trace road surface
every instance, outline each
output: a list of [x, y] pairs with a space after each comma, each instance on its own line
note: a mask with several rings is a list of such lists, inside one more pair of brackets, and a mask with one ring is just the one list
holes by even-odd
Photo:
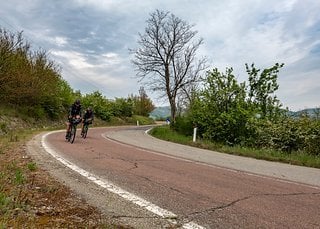
[[320, 170], [269, 162], [222, 154], [166, 142], [152, 138], [145, 133], [146, 127], [121, 127], [117, 128], [103, 128], [89, 129], [88, 138], [83, 140], [77, 136], [74, 145], [64, 141], [64, 132], [56, 132], [35, 137], [28, 145], [29, 150], [33, 156], [58, 178], [67, 184], [90, 203], [100, 208], [110, 220], [138, 228], [163, 228], [170, 227], [193, 228], [320, 228]]

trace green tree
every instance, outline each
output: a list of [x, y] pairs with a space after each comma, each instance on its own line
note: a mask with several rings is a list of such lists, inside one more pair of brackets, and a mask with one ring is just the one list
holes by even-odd
[[245, 98], [246, 98], [245, 83], [238, 83], [232, 72], [233, 68], [227, 68], [225, 73], [221, 73], [216, 68], [208, 72], [204, 87], [192, 104], [191, 110], [193, 121], [199, 128], [199, 133], [205, 138], [220, 142], [226, 142], [232, 144], [241, 142], [245, 137], [247, 133], [246, 130], [246, 123], [250, 113], [247, 109]]
[[154, 110], [155, 106], [153, 104], [152, 100], [149, 98], [144, 89], [144, 87], [140, 87], [138, 96], [133, 96], [132, 94], [131, 98], [133, 105], [133, 113], [139, 115], [144, 116], [148, 116], [150, 112]]
[[[0, 28], [0, 93], [1, 103], [14, 105], [20, 108], [29, 114], [36, 117], [41, 117], [47, 114], [52, 118], [57, 118], [62, 110], [63, 110], [65, 98], [64, 98], [58, 96], [67, 96], [65, 93], [61, 95], [61, 85], [63, 83], [58, 66], [48, 58], [46, 51], [42, 50], [34, 51], [31, 50], [31, 45], [23, 39], [22, 32], [20, 32], [15, 34]], [[68, 93], [71, 93], [70, 89]]]
[[116, 98], [114, 102], [113, 103], [113, 115], [117, 117], [131, 117], [133, 113], [133, 104], [131, 98], [126, 99], [124, 98]]
[[256, 68], [253, 63], [250, 67], [246, 63], [246, 70], [249, 76], [249, 87], [248, 98], [249, 102], [253, 107], [257, 108], [259, 113], [261, 114], [262, 118], [266, 118], [273, 119], [279, 116], [281, 106], [280, 102], [275, 94], [279, 87], [277, 80], [279, 71], [284, 65], [283, 63], [281, 64], [276, 63], [275, 65], [270, 68], [265, 69], [260, 73], [261, 70]]
[[12, 75], [12, 71], [15, 65], [16, 64], [14, 60], [16, 57], [17, 50], [23, 50], [28, 49], [28, 45], [25, 45], [24, 42], [22, 35], [22, 32], [17, 33], [15, 34], [8, 31], [4, 29], [0, 28], [0, 89], [1, 101], [4, 101], [1, 99], [5, 99], [5, 97], [1, 95], [6, 94], [6, 90], [10, 88], [7, 84], [11, 77], [15, 77], [15, 75]]
[[112, 106], [111, 102], [108, 101], [99, 91], [95, 91], [90, 94], [83, 96], [82, 100], [82, 104], [84, 108], [86, 108], [90, 107], [93, 109], [95, 116], [100, 117], [102, 120], [109, 121], [112, 115]]

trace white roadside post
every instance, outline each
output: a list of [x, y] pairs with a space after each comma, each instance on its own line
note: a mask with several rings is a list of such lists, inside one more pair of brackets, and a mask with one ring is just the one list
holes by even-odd
[[139, 126], [139, 121], [137, 119], [137, 126]]
[[193, 142], [197, 142], [196, 141], [197, 127], [194, 127], [193, 132]]

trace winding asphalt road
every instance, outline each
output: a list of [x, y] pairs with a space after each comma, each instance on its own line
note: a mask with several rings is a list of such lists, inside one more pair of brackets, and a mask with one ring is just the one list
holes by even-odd
[[36, 136], [28, 145], [30, 154], [59, 179], [67, 184], [80, 195], [91, 203], [102, 209], [106, 216], [115, 222], [130, 225], [137, 228], [162, 228], [171, 227], [194, 228], [320, 228], [320, 170], [228, 155], [213, 152], [161, 141], [149, 136], [144, 131], [151, 127], [119, 127], [115, 128], [101, 128], [89, 129], [87, 139], [76, 138], [75, 143], [71, 144], [64, 141], [64, 132], [55, 132], [48, 134]]

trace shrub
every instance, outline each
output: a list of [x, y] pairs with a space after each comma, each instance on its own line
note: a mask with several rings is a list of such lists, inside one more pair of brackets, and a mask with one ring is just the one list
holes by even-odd
[[110, 112], [106, 109], [102, 109], [102, 108], [100, 109], [96, 112], [95, 110], [95, 115], [99, 116], [102, 120], [106, 121], [110, 121], [111, 117], [111, 112]]
[[247, 146], [258, 148], [269, 148], [283, 151], [289, 153], [297, 151], [303, 151], [309, 154], [316, 155], [320, 155], [320, 121], [310, 119], [305, 117], [297, 119], [289, 118], [288, 117], [283, 119], [276, 122], [272, 122], [264, 119], [258, 120], [251, 120], [248, 125], [248, 127], [251, 131], [253, 133], [247, 142]]
[[181, 117], [177, 117], [175, 122], [173, 126], [174, 130], [178, 131], [177, 132], [186, 136], [192, 136], [193, 132], [194, 125], [193, 124], [192, 119], [188, 116], [179, 116]]

